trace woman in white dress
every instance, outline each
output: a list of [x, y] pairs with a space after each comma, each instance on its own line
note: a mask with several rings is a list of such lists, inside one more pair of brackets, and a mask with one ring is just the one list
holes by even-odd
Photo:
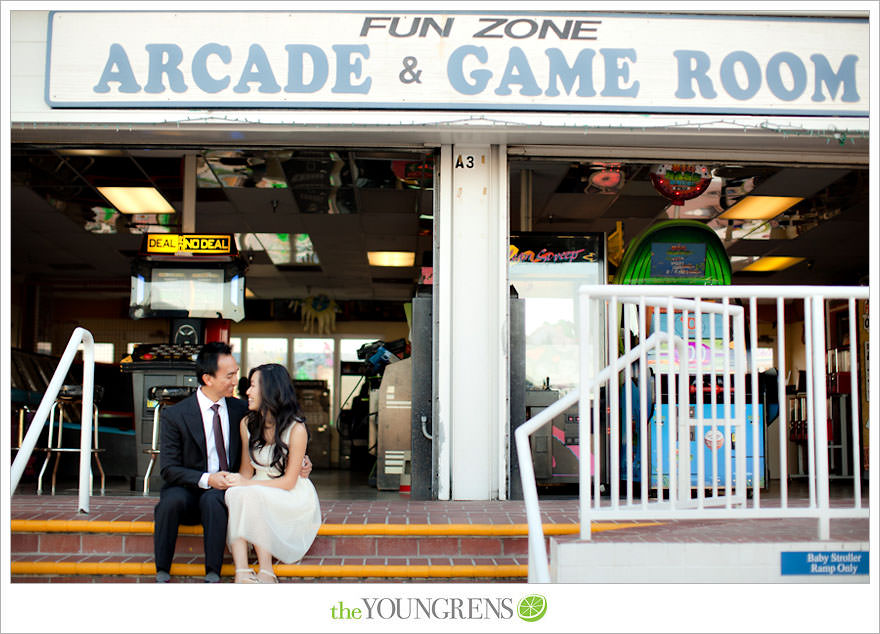
[[[321, 523], [320, 508], [316, 491], [310, 479], [299, 476], [308, 441], [308, 431], [298, 412], [295, 393], [287, 369], [277, 364], [266, 364], [253, 369], [250, 374], [250, 386], [247, 391], [249, 413], [240, 423], [242, 458], [239, 473], [228, 476], [229, 487], [225, 494], [228, 516], [227, 541], [234, 560], [236, 583], [278, 583], [271, 564], [273, 555], [284, 563], [292, 563], [301, 559], [313, 543]], [[253, 543], [259, 566], [259, 573], [255, 574], [248, 564], [247, 543]]]

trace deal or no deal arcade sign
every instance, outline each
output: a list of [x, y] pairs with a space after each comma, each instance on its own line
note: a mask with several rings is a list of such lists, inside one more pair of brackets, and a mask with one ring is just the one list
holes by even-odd
[[557, 111], [822, 115], [868, 117], [868, 19], [549, 12], [545, 14], [343, 12], [84, 12], [63, 11], [50, 13], [46, 69], [45, 101], [53, 108], [323, 108], [460, 109]]

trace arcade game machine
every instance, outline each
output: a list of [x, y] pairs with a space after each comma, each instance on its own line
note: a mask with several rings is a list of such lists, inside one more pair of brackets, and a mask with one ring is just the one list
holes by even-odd
[[[523, 373], [525, 420], [535, 416], [576, 387], [579, 374], [578, 362], [579, 354], [576, 330], [578, 305], [574, 300], [578, 286], [585, 283], [602, 284], [607, 280], [606, 237], [604, 233], [586, 233], [563, 235], [535, 232], [510, 235], [509, 279], [521, 305], [522, 318], [515, 319], [513, 303], [511, 307], [511, 406], [513, 419], [514, 375]], [[543, 487], [578, 483], [580, 449], [579, 442], [579, 417], [576, 405], [558, 416], [531, 436], [531, 450], [537, 484]], [[592, 368], [597, 371], [604, 365], [604, 338], [600, 336], [593, 341], [588, 352]], [[517, 470], [510, 476], [512, 500], [519, 496]], [[514, 367], [515, 351], [521, 351], [524, 368]], [[592, 323], [603, 323], [598, 312], [592, 316]], [[517, 465], [516, 455], [512, 452], [510, 464]]]
[[[142, 489], [154, 446], [153, 425], [155, 410], [161, 400], [184, 397], [198, 387], [195, 359], [202, 344], [211, 341], [229, 341], [229, 324], [244, 319], [245, 263], [239, 256], [233, 235], [171, 234], [146, 234], [143, 239], [139, 255], [132, 264], [130, 306], [130, 315], [133, 319], [168, 318], [170, 322], [168, 343], [138, 345], [121, 364], [122, 371], [131, 374], [134, 406], [137, 464], [135, 488]], [[157, 480], [147, 488], [156, 487], [159, 476], [154, 471], [152, 478]]]
[[[731, 280], [730, 262], [722, 243], [714, 231], [701, 222], [686, 220], [671, 220], [655, 224], [633, 240], [625, 252], [613, 282], [617, 284], [709, 285], [729, 285]], [[724, 438], [724, 357], [732, 353], [723, 349], [721, 319], [713, 320], [705, 314], [699, 334], [692, 319], [684, 326], [680, 317], [674, 319], [674, 334], [688, 341], [690, 385], [689, 417], [696, 418], [698, 369], [695, 361], [698, 351], [710, 360], [703, 367], [703, 418], [705, 422], [704, 438], [696, 439], [693, 429], [690, 435], [691, 487], [702, 486], [697, 480], [698, 447], [704, 452], [704, 487], [725, 483], [724, 445], [729, 443], [731, 462], [740, 446], [731, 428], [729, 438]], [[668, 425], [661, 422], [669, 420], [667, 375], [663, 374], [670, 359], [661, 347], [648, 354], [649, 409], [648, 414], [650, 487], [669, 487]], [[750, 382], [746, 380], [746, 485], [751, 487], [757, 472], [761, 488], [765, 486], [764, 443], [765, 415], [765, 398], [754, 413], [750, 391]], [[649, 308], [647, 318], [647, 333], [666, 332], [668, 316], [663, 308], [652, 313]], [[634, 440], [633, 479], [641, 482], [639, 438]], [[759, 418], [758, 457], [752, 454], [752, 421], [756, 413]], [[639, 426], [638, 397], [635, 391], [632, 417], [635, 431]], [[661, 381], [659, 403], [651, 402], [654, 397], [653, 381]], [[730, 387], [730, 417], [733, 417], [733, 377], [727, 382]], [[620, 400], [622, 411], [626, 407], [623, 395]], [[658, 455], [658, 447], [664, 447], [663, 455]], [[719, 467], [713, 476], [713, 463]], [[728, 370], [734, 366], [731, 358]]]

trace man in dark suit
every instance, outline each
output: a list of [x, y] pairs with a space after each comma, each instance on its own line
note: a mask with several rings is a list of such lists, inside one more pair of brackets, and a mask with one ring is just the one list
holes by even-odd
[[237, 382], [239, 367], [227, 344], [219, 342], [205, 344], [196, 359], [199, 389], [192, 395], [175, 405], [163, 410], [161, 416], [161, 437], [160, 472], [164, 482], [155, 511], [154, 544], [157, 582], [167, 582], [180, 524], [202, 524], [204, 531], [206, 582], [219, 581], [226, 540], [227, 514], [224, 498], [227, 475], [238, 471], [241, 455], [239, 424], [248, 411], [246, 402], [232, 397]]

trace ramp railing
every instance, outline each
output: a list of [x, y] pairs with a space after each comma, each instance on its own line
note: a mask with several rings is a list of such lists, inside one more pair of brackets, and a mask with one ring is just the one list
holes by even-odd
[[83, 344], [83, 373], [80, 453], [78, 508], [81, 513], [89, 513], [92, 440], [92, 430], [94, 391], [94, 338], [88, 330], [78, 327], [73, 332], [25, 436], [11, 469], [10, 493], [14, 493], [47, 419], [59, 393], [81, 343]]
[[[579, 419], [580, 539], [590, 540], [592, 521], [754, 518], [816, 518], [818, 539], [829, 539], [831, 517], [869, 517], [861, 502], [860, 431], [855, 301], [869, 298], [867, 287], [713, 287], [588, 285], [579, 288], [578, 333], [580, 348], [579, 387], [519, 427], [515, 434], [529, 528], [529, 581], [551, 581], [528, 436], [577, 403]], [[826, 315], [832, 302], [846, 312], [849, 327], [847, 353], [850, 381], [833, 386], [836, 394], [845, 393], [850, 405], [829, 416], [826, 364]], [[803, 321], [806, 383], [797, 456], [788, 456], [791, 429], [786, 388], [786, 331]], [[775, 305], [777, 382], [771, 390], [763, 386], [758, 368], [758, 301], [763, 299], [762, 312]], [[774, 418], [760, 394], [761, 388], [777, 405], [779, 502], [760, 499], [770, 452], [765, 432]], [[853, 505], [831, 507], [829, 460], [851, 464]], [[607, 337], [609, 364], [597, 374], [587, 358], [587, 342], [596, 337]], [[808, 500], [789, 500], [788, 477], [807, 478]], [[604, 323], [590, 323], [597, 301], [604, 309]], [[609, 495], [602, 499], [602, 477], [609, 483]], [[849, 432], [840, 413], [848, 409]], [[785, 300], [790, 300], [787, 321]]]

